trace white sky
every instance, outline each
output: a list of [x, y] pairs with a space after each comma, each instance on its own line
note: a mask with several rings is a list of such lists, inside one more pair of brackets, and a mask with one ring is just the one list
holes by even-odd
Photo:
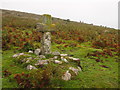
[[118, 28], [118, 1], [120, 0], [2, 0], [0, 4], [0, 8], [4, 9], [20, 11], [34, 13], [42, 15], [43, 14], [50, 14], [54, 17], [56, 17], [64, 19], [69, 19], [73, 21], [82, 21], [86, 23], [93, 23], [95, 25], [101, 25], [113, 28]]

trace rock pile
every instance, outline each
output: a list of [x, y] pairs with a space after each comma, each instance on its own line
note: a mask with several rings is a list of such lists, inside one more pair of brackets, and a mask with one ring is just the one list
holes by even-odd
[[[46, 56], [44, 55], [40, 55], [41, 50], [40, 49], [36, 49], [34, 52], [35, 56], [36, 54], [37, 56], [33, 58], [30, 54], [33, 54], [33, 51], [29, 51], [28, 54], [20, 53], [13, 55], [13, 58], [16, 58], [22, 56], [30, 56], [21, 60], [22, 63], [28, 63], [27, 67], [25, 68], [28, 70], [37, 69], [38, 67], [36, 66], [42, 66], [46, 65], [50, 63], [54, 63], [55, 64], [61, 65], [65, 63], [68, 64], [72, 62], [75, 62], [76, 63], [76, 67], [72, 67], [72, 66], [67, 69], [69, 70], [66, 71], [62, 77], [62, 79], [67, 81], [70, 80], [72, 75], [70, 71], [71, 71], [76, 75], [78, 75], [78, 72], [81, 71], [82, 71], [78, 64], [80, 63], [80, 59], [78, 58], [71, 57], [67, 54], [61, 54], [58, 52], [52, 52], [53, 57], [51, 58], [46, 58]], [[31, 65], [31, 64], [29, 63], [33, 61], [35, 61], [35, 63]]]

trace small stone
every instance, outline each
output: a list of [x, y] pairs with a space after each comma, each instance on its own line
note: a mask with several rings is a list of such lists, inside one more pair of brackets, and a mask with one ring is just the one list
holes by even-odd
[[55, 60], [54, 63], [58, 64], [62, 64], [62, 62], [58, 60]]
[[68, 56], [68, 54], [60, 54], [61, 58], [62, 57]]
[[39, 55], [41, 53], [41, 49], [37, 49], [33, 52], [37, 55]]
[[69, 59], [73, 59], [73, 57], [68, 57]]
[[38, 60], [38, 63], [34, 64], [37, 65], [43, 65], [48, 64], [48, 60]]
[[82, 71], [82, 69], [78, 66], [79, 71]]
[[30, 57], [28, 58], [26, 59], [28, 60], [32, 60], [34, 58]]
[[29, 63], [30, 61], [31, 60], [27, 60], [26, 63]]
[[33, 53], [33, 51], [29, 50], [28, 53]]
[[60, 55], [60, 52], [56, 51], [57, 52], [52, 52], [53, 55]]
[[23, 53], [17, 53], [19, 54], [14, 54], [13, 56], [14, 58], [18, 57], [22, 55], [26, 55]]
[[69, 67], [69, 69], [73, 71], [76, 75], [78, 75], [78, 71], [80, 70], [73, 67]]
[[71, 75], [68, 70], [67, 72], [66, 70], [66, 72], [62, 77], [63, 80], [67, 81], [71, 79]]
[[61, 60], [67, 63], [68, 63], [67, 59], [63, 57], [61, 57]]
[[73, 61], [80, 61], [80, 59], [78, 58], [73, 58]]
[[53, 59], [58, 59], [58, 56], [54, 56]]
[[13, 57], [15, 58], [19, 56], [19, 54], [14, 54]]
[[24, 55], [26, 54], [23, 53], [19, 53], [19, 56]]
[[74, 61], [80, 61], [80, 59], [79, 58], [67, 57], [70, 59]]
[[39, 59], [42, 59], [47, 58], [43, 55], [38, 56], [41, 58]]
[[26, 61], [25, 57], [23, 60], [21, 60], [22, 63]]
[[37, 69], [37, 68], [31, 65], [28, 65], [27, 68], [28, 70]]

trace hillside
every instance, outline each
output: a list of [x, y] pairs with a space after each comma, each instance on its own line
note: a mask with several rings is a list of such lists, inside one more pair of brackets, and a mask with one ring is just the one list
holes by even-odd
[[[66, 20], [58, 18], [52, 17], [52, 21], [55, 25], [55, 31], [51, 33], [52, 35], [52, 45], [51, 47], [52, 51], [57, 51], [61, 53], [65, 53], [69, 55], [80, 59], [81, 60], [77, 63], [82, 66], [82, 71], [78, 73], [77, 77], [74, 73], [72, 78], [68, 81], [61, 80], [60, 75], [62, 75], [68, 68], [71, 65], [76, 67], [76, 63], [72, 62], [68, 64], [64, 63], [61, 65], [57, 65], [53, 63], [49, 65], [44, 65], [43, 64], [44, 68], [39, 68], [41, 72], [33, 70], [26, 70], [26, 66], [29, 64], [33, 65], [36, 61], [33, 61], [29, 63], [23, 63], [19, 62], [21, 58], [22, 59], [27, 58], [29, 57], [21, 57], [15, 58], [11, 57], [13, 56], [17, 53], [23, 53], [28, 54], [28, 51], [34, 51], [39, 48], [41, 47], [40, 40], [41, 42], [42, 33], [37, 31], [36, 28], [36, 24], [43, 21], [42, 20], [43, 16], [29, 13], [14, 11], [6, 10], [2, 10], [2, 46], [3, 54], [2, 69], [3, 73], [2, 74], [3, 88], [25, 88], [23, 87], [32, 88], [34, 87], [39, 88], [37, 87], [45, 88], [43, 87], [51, 88], [49, 87], [56, 88], [118, 88], [118, 63], [119, 61], [118, 56], [118, 52], [120, 49], [120, 45], [118, 37], [118, 30], [101, 26], [96, 26], [92, 24], [88, 24], [81, 22], [77, 22], [71, 21], [68, 19]], [[46, 55], [47, 60], [49, 58], [53, 58], [53, 55]], [[38, 55], [30, 54], [33, 59], [37, 57], [37, 56]], [[47, 76], [43, 79], [37, 77], [42, 77], [40, 76]], [[50, 75], [44, 74], [46, 73], [50, 73]], [[27, 75], [30, 77], [25, 77]], [[65, 67], [64, 69], [61, 67]], [[36, 82], [33, 80], [37, 80]], [[57, 59], [60, 60], [60, 58]], [[44, 69], [43, 73], [42, 71]]]

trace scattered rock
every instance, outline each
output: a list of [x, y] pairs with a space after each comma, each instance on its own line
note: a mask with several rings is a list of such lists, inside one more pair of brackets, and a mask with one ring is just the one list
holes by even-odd
[[41, 58], [39, 59], [42, 59], [47, 58], [43, 55], [38, 56]]
[[37, 66], [38, 65], [43, 65], [48, 64], [48, 60], [38, 60], [38, 63], [34, 64]]
[[60, 55], [60, 52], [56, 51], [51, 53], [54, 55]]
[[33, 53], [33, 51], [29, 50], [28, 53]]
[[66, 72], [62, 77], [63, 80], [67, 81], [71, 79], [71, 75], [68, 70], [67, 72], [66, 70]]
[[19, 54], [14, 54], [13, 57], [15, 58], [19, 56]]
[[41, 49], [37, 49], [33, 52], [37, 55], [39, 55], [41, 53]]
[[27, 55], [23, 53], [17, 53], [19, 54], [14, 54], [13, 57], [15, 58], [22, 55]]
[[28, 70], [37, 69], [37, 68], [31, 65], [28, 65], [27, 68]]
[[62, 64], [62, 62], [58, 60], [55, 60], [54, 63], [58, 64]]
[[32, 60], [34, 58], [30, 57], [29, 58], [25, 58], [22, 60], [21, 61], [22, 63], [26, 62], [24, 63], [29, 63], [31, 59]]
[[70, 59], [74, 61], [80, 61], [80, 59], [79, 58], [67, 57]]
[[82, 70], [80, 69], [81, 68], [77, 69], [73, 67], [69, 67], [69, 69], [73, 71], [77, 76], [78, 74], [78, 72]]
[[26, 59], [28, 60], [32, 60], [34, 58], [30, 57], [28, 58]]
[[79, 71], [82, 71], [82, 69], [78, 66]]
[[68, 63], [67, 59], [63, 57], [61, 57], [61, 60], [67, 63]]
[[27, 60], [26, 63], [29, 63], [30, 61], [31, 60]]
[[58, 59], [58, 56], [54, 56], [53, 59]]
[[23, 53], [19, 53], [19, 56], [24, 55], [26, 54]]
[[60, 54], [61, 58], [62, 57], [68, 56], [68, 54]]
[[54, 61], [54, 58], [49, 58], [49, 61]]

